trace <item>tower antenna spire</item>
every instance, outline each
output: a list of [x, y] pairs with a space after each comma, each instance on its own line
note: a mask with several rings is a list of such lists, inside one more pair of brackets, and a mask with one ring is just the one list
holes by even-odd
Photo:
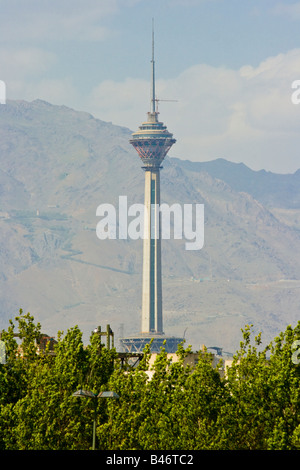
[[156, 112], [155, 99], [156, 101], [155, 94], [155, 69], [154, 50], [154, 18], [152, 18], [152, 58], [151, 62], [152, 66], [152, 71], [151, 90], [151, 113], [155, 113]]

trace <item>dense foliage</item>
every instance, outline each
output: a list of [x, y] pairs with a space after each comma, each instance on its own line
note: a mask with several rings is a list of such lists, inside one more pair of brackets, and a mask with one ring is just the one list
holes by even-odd
[[[213, 368], [210, 354], [201, 352], [195, 367], [185, 365], [184, 360], [191, 350], [180, 345], [178, 349], [179, 362], [172, 362], [163, 349], [156, 359], [151, 380], [147, 374], [151, 353], [148, 345], [145, 349], [143, 359], [136, 368], [122, 367], [114, 349], [106, 349], [97, 334], [93, 334], [87, 347], [83, 344], [81, 331], [75, 326], [64, 335], [59, 332], [54, 356], [47, 351], [37, 353], [37, 343], [41, 334], [41, 324], [35, 324], [33, 316], [21, 312], [2, 334], [6, 349], [6, 362], [0, 365], [0, 449], [36, 450], [91, 449], [94, 412], [96, 406], [96, 445], [97, 449], [126, 450], [138, 449], [157, 450], [237, 449], [300, 449], [300, 393], [299, 389], [300, 365], [294, 350], [300, 339], [300, 321], [294, 329], [290, 326], [263, 351], [260, 347], [260, 334], [255, 339], [255, 345], [251, 345], [251, 328], [246, 325], [240, 348], [226, 374], [220, 374], [221, 364]], [[98, 394], [100, 390], [113, 390], [119, 395], [119, 399], [74, 398], [72, 394], [79, 389], [86, 389]]]

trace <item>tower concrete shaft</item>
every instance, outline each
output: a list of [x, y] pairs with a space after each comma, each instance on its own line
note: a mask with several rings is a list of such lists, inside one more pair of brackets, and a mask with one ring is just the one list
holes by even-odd
[[161, 164], [171, 146], [176, 142], [172, 135], [162, 123], [158, 121], [158, 112], [150, 112], [148, 115], [148, 121], [142, 124], [137, 132], [132, 134], [130, 142], [137, 151], [143, 163], [143, 168], [145, 171], [145, 188], [144, 205], [145, 209], [144, 220], [143, 265], [142, 308], [142, 333], [148, 333], [163, 334], [162, 297], [161, 251], [161, 234], [160, 213], [159, 209], [160, 205], [160, 174]]
[[152, 169], [148, 168], [145, 172], [145, 193], [144, 204], [145, 210], [144, 221], [143, 262], [143, 278], [142, 301], [142, 333], [151, 333], [163, 334], [162, 301], [162, 289], [161, 266], [161, 241], [160, 218], [159, 208], [160, 204], [160, 173], [158, 168]]

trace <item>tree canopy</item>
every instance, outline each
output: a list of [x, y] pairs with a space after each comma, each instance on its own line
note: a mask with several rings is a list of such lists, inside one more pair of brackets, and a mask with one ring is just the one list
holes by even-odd
[[[192, 349], [179, 344], [177, 354], [178, 360], [174, 363], [163, 348], [153, 364], [151, 379], [148, 374], [151, 353], [150, 345], [146, 345], [143, 358], [136, 367], [123, 367], [115, 348], [108, 349], [102, 344], [100, 335], [92, 334], [88, 346], [83, 344], [81, 331], [76, 325], [65, 333], [59, 332], [53, 354], [49, 349], [39, 350], [38, 346], [42, 328], [29, 313], [25, 314], [20, 310], [19, 314], [0, 335], [5, 345], [6, 359], [0, 366], [0, 450], [90, 450], [92, 443], [93, 421], [96, 417], [96, 448], [110, 450], [285, 450], [300, 449], [300, 393], [299, 389], [300, 369], [300, 321], [295, 328], [289, 326], [265, 348], [261, 348], [260, 334], [252, 340], [251, 326], [246, 326], [242, 333], [242, 340], [230, 366], [223, 374], [224, 366], [220, 363], [213, 367], [211, 354], [206, 351], [199, 352], [196, 366], [186, 365], [185, 359]], [[120, 395], [118, 399], [95, 398], [102, 390], [111, 390]], [[90, 398], [74, 398], [73, 393], [80, 389], [92, 391], [95, 396]]]

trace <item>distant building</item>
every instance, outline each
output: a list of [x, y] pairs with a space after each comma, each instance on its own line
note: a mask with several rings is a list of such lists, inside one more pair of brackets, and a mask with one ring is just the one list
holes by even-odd
[[39, 339], [37, 342], [37, 351], [40, 355], [41, 352], [47, 352], [52, 355], [53, 354], [54, 356], [54, 352], [55, 346], [57, 343], [57, 342], [54, 338], [49, 336], [45, 334], [41, 334]]

